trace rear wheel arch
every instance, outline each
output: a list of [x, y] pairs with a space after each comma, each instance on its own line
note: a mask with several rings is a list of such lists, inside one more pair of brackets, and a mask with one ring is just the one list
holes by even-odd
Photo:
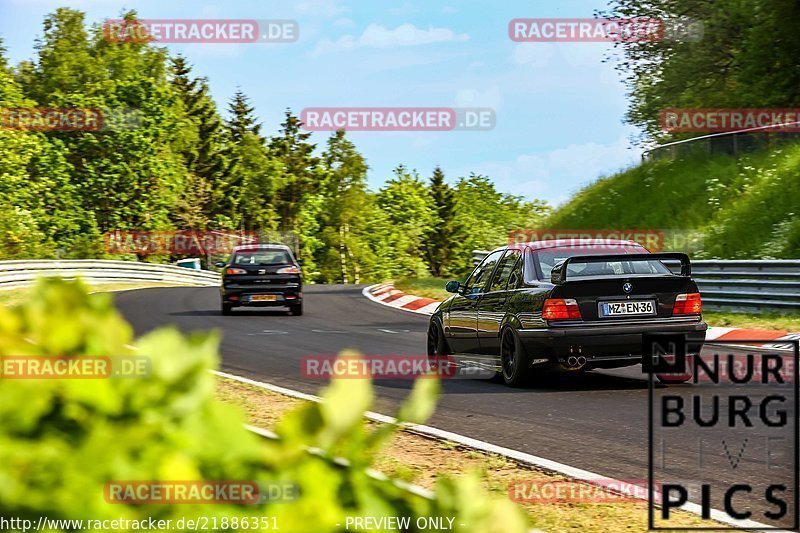
[[523, 345], [515, 329], [509, 326], [507, 326], [501, 329], [500, 334], [501, 375], [506, 384], [513, 387], [523, 386], [527, 384], [531, 376], [530, 361]]
[[501, 322], [500, 327], [500, 332], [502, 336], [502, 330], [506, 327], [510, 327], [516, 330], [523, 329], [522, 323], [516, 314], [510, 313], [506, 313]]

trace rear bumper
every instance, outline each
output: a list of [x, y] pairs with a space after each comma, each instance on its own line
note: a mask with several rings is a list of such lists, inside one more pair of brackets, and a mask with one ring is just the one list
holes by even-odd
[[642, 341], [642, 333], [661, 333], [684, 334], [694, 350], [702, 347], [708, 325], [703, 322], [673, 322], [666, 321], [652, 324], [609, 324], [573, 325], [535, 329], [524, 329], [518, 330], [519, 337], [528, 354], [533, 357], [537, 354], [547, 355], [551, 363], [562, 363], [570, 356], [585, 356], [588, 366], [598, 368], [635, 364], [641, 361]]
[[702, 333], [703, 339], [708, 327], [706, 322], [662, 322], [647, 324], [640, 323], [623, 325], [609, 324], [573, 325], [540, 329], [518, 329], [519, 336], [524, 339], [528, 338], [537, 339], [572, 337], [586, 337], [616, 335], [638, 334], [641, 340], [641, 333]]
[[[286, 306], [290, 306], [302, 303], [302, 287], [279, 288], [277, 287], [265, 287], [256, 289], [250, 288], [221, 288], [220, 292], [222, 303], [234, 306], [261, 307]], [[275, 301], [251, 301], [251, 297], [260, 295], [275, 296]]]

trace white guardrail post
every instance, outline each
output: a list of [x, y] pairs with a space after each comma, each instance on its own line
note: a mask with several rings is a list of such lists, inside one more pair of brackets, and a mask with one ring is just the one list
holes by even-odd
[[39, 277], [61, 277], [67, 279], [81, 278], [88, 284], [111, 283], [129, 283], [148, 282], [183, 285], [206, 286], [219, 285], [220, 277], [216, 272], [204, 271], [170, 265], [165, 265], [112, 260], [23, 260], [21, 261], [0, 261], [0, 290], [9, 289], [30, 285]]
[[[800, 260], [692, 260], [692, 275], [702, 294], [704, 309], [753, 313], [800, 311]], [[473, 265], [477, 266], [489, 252], [481, 250], [472, 250]], [[675, 270], [680, 266], [667, 261], [666, 265]]]

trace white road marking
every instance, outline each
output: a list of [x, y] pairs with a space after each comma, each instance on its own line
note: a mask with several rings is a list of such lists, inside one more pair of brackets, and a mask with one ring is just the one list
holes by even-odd
[[286, 331], [272, 330], [263, 330], [263, 332], [259, 333], [250, 333], [246, 335], [251, 336], [272, 335], [279, 335], [288, 334], [288, 332]]
[[379, 331], [390, 334], [399, 334], [410, 333], [410, 330], [405, 329], [397, 330], [378, 328], [378, 332]]
[[[401, 427], [406, 430], [429, 437], [454, 442], [463, 446], [506, 457], [521, 463], [534, 466], [562, 474], [593, 485], [602, 487], [615, 486], [622, 486], [625, 482], [604, 476], [568, 465], [458, 434], [428, 426], [404, 423]], [[320, 397], [219, 371], [210, 370], [212, 374], [303, 400], [321, 402]], [[773, 529], [769, 526], [750, 520], [735, 520], [722, 511], [711, 509], [710, 518], [722, 523], [745, 529]], [[365, 417], [370, 420], [388, 424], [397, 424], [396, 418], [367, 410]], [[700, 516], [703, 511], [701, 505], [693, 503], [687, 503], [679, 508]], [[647, 500], [646, 496], [639, 497], [636, 491], [632, 491], [631, 497]]]
[[317, 333], [346, 333], [346, 331], [338, 330], [327, 330], [317, 329], [313, 329], [310, 331]]

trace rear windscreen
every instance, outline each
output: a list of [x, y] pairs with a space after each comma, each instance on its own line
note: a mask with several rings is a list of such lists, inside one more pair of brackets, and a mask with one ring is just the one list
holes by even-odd
[[[579, 277], [613, 276], [643, 274], [671, 274], [670, 270], [657, 259], [637, 260], [630, 260], [616, 259], [607, 261], [585, 263], [579, 262], [571, 263], [567, 268], [567, 279]], [[543, 250], [530, 255], [531, 259], [536, 262], [544, 280], [549, 280], [554, 267], [570, 257], [582, 255], [631, 254], [647, 253], [643, 248], [635, 247], [620, 247], [611, 249], [582, 248]], [[525, 269], [533, 274], [534, 269]]]
[[257, 265], [262, 266], [284, 264], [291, 264], [292, 260], [288, 252], [281, 250], [256, 250], [258, 251], [237, 252], [234, 256], [232, 264], [239, 265]]

